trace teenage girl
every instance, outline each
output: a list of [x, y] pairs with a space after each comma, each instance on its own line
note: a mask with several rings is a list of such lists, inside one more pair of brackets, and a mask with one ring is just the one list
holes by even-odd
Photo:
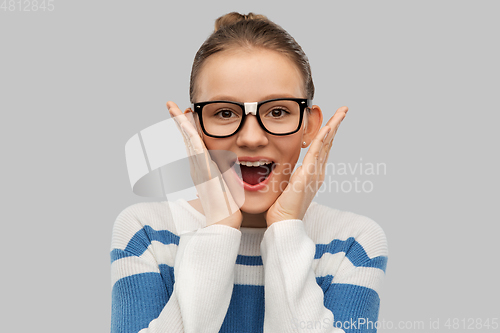
[[[376, 332], [380, 300], [379, 292], [387, 261], [387, 242], [382, 230], [372, 219], [318, 204], [312, 201], [325, 178], [325, 168], [337, 129], [346, 115], [348, 107], [340, 107], [324, 126], [321, 108], [313, 103], [314, 87], [308, 60], [298, 43], [282, 28], [261, 15], [230, 13], [217, 19], [214, 32], [204, 43], [195, 56], [191, 75], [190, 90], [191, 107], [182, 112], [174, 102], [167, 103], [170, 114], [178, 124], [191, 160], [191, 172], [199, 198], [188, 202], [182, 199], [173, 202], [141, 203], [127, 208], [118, 216], [113, 230], [112, 259], [113, 300], [112, 313], [112, 332], [339, 332]], [[226, 162], [237, 164], [239, 172], [235, 172], [214, 157], [213, 152], [227, 152]], [[302, 149], [308, 149], [302, 165], [293, 171]], [[181, 232], [179, 224], [197, 226], [190, 232]]]

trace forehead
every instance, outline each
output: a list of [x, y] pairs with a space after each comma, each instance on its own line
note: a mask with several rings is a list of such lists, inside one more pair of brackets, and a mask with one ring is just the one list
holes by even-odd
[[301, 73], [292, 60], [276, 51], [259, 48], [234, 49], [217, 53], [207, 58], [199, 74], [197, 82], [197, 101], [206, 101], [220, 99], [219, 95], [236, 101], [245, 102], [252, 102], [274, 97], [290, 97], [305, 98]]

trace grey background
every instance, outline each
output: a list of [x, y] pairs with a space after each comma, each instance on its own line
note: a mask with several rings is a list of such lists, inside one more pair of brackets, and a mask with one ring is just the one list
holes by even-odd
[[[499, 4], [495, 1], [392, 1], [362, 2], [270, 1], [175, 3], [171, 1], [55, 1], [54, 12], [0, 12], [0, 90], [2, 170], [2, 290], [2, 326], [17, 327], [16, 331], [91, 332], [110, 331], [111, 296], [109, 255], [112, 225], [119, 212], [133, 203], [160, 199], [138, 197], [131, 192], [124, 157], [124, 143], [137, 132], [168, 117], [165, 103], [172, 99], [184, 110], [188, 105], [189, 75], [194, 54], [213, 28], [215, 18], [230, 11], [263, 13], [289, 31], [309, 56], [316, 88], [315, 103], [321, 106], [327, 120], [340, 105], [351, 108], [338, 133], [330, 157], [330, 163], [386, 163], [386, 174], [339, 176], [338, 180], [373, 182], [371, 193], [332, 191], [318, 194], [317, 202], [369, 216], [383, 226], [389, 241], [389, 261], [381, 299], [380, 320], [424, 322], [428, 329], [429, 320], [440, 320], [440, 329], [448, 318], [489, 320], [499, 316], [498, 174], [499, 68]], [[175, 143], [171, 149], [185, 149]]]

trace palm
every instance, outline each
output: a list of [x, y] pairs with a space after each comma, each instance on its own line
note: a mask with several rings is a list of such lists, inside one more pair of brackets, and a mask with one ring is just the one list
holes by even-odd
[[[225, 182], [224, 177], [220, 171], [218, 166], [212, 159], [201, 138], [193, 125], [174, 103], [169, 102], [167, 105], [170, 113], [176, 122], [180, 131], [183, 136], [188, 154], [190, 163], [191, 176], [196, 187], [206, 218], [206, 224], [209, 225], [217, 223], [229, 225], [238, 229], [242, 220], [242, 215], [240, 209], [244, 199], [244, 193], [242, 187], [241, 189], [232, 184], [231, 189]], [[236, 195], [236, 200], [232, 193]]]
[[283, 192], [269, 209], [266, 214], [266, 219], [268, 227], [275, 222], [291, 219], [303, 219], [306, 211], [324, 180], [325, 176], [325, 169], [331, 147], [337, 130], [347, 111], [347, 107], [342, 107], [332, 116], [325, 127], [320, 130], [312, 142], [310, 147], [304, 159], [303, 165], [299, 166], [292, 175], [288, 184]]

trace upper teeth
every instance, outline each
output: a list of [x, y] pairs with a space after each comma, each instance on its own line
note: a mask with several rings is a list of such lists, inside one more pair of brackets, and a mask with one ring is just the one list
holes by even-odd
[[239, 164], [247, 166], [251, 166], [255, 167], [263, 165], [271, 164], [273, 162], [265, 162], [257, 161], [253, 162], [249, 161], [236, 161], [237, 164]]

